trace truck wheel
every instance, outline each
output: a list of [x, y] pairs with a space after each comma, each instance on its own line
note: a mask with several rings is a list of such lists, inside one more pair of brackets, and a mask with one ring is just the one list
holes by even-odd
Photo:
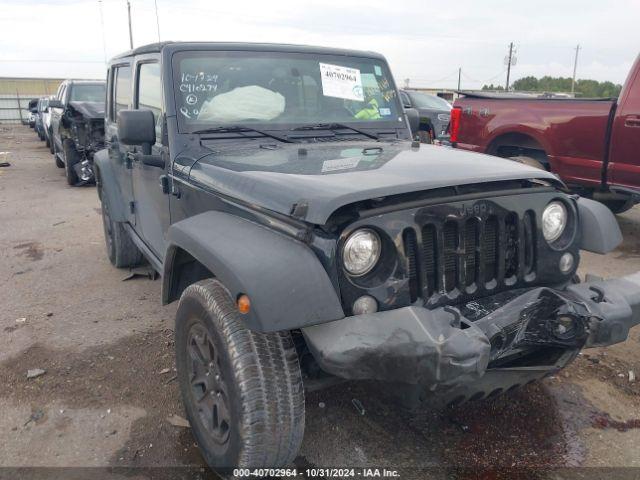
[[63, 139], [63, 153], [65, 173], [68, 185], [75, 186], [78, 181], [77, 175], [73, 167], [80, 161], [80, 155], [75, 148], [71, 139]]
[[547, 168], [540, 162], [534, 158], [529, 156], [519, 155], [520, 156], [506, 157], [506, 158], [514, 161], [534, 167], [543, 170], [547, 170]]
[[55, 155], [54, 144], [53, 136], [52, 135], [51, 130], [49, 133], [49, 140], [47, 145], [51, 154]]
[[65, 165], [63, 161], [56, 155], [55, 156], [55, 163], [58, 168], [65, 168]]
[[101, 203], [101, 207], [105, 240], [108, 256], [111, 263], [117, 268], [132, 267], [141, 263], [143, 257], [140, 251], [132, 240], [121, 222], [114, 221], [111, 217], [107, 198], [103, 195], [100, 195], [103, 199]]
[[54, 143], [53, 145], [53, 140], [51, 140], [51, 145], [50, 149], [52, 152], [54, 157], [55, 163], [58, 168], [64, 168], [64, 163], [60, 158], [57, 153], [57, 148], [56, 150]]
[[621, 200], [600, 200], [606, 206], [615, 214], [620, 214], [625, 212], [631, 209], [636, 203], [631, 199], [627, 200], [626, 198]]
[[249, 330], [243, 326], [236, 308], [224, 286], [213, 278], [194, 283], [186, 288], [181, 297], [176, 316], [175, 341], [177, 370], [182, 398], [193, 433], [207, 463], [213, 468], [240, 467], [280, 467], [290, 464], [296, 456], [303, 438], [305, 410], [303, 384], [296, 350], [290, 332], [262, 333]]
[[433, 143], [433, 139], [432, 132], [429, 130], [419, 130], [418, 135], [420, 143], [429, 144]]

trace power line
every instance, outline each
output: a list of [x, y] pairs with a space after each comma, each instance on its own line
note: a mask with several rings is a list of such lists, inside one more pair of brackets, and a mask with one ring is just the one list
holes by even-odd
[[105, 62], [102, 60], [62, 60], [40, 59], [0, 59], [0, 63], [45, 63], [68, 64], [74, 64], [72, 63], [81, 64], [102, 64]]
[[154, 0], [155, 12], [157, 28], [158, 41], [160, 44], [161, 40], [160, 33], [159, 20], [158, 13], [157, 0]]
[[103, 7], [102, 0], [98, 0], [101, 27], [102, 39], [103, 49], [104, 61], [105, 65], [107, 63], [106, 44], [105, 32], [104, 23]]

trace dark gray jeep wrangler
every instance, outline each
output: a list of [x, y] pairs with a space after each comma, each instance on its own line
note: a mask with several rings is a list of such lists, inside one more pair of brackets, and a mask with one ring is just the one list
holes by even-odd
[[205, 458], [212, 467], [288, 465], [295, 458], [304, 430], [304, 387], [314, 388], [343, 379], [370, 379], [393, 383], [406, 403], [455, 403], [492, 396], [552, 373], [567, 365], [582, 348], [620, 343], [640, 320], [640, 275], [579, 283], [576, 274], [581, 249], [606, 254], [622, 240], [614, 216], [601, 204], [567, 194], [563, 184], [551, 173], [502, 159], [414, 142], [385, 58], [375, 53], [287, 45], [204, 43], [167, 43], [141, 47], [110, 61], [105, 129], [108, 148], [96, 154], [95, 165], [109, 259], [116, 267], [131, 267], [146, 259], [162, 276], [162, 303], [179, 301], [175, 329], [176, 362], [186, 413]]

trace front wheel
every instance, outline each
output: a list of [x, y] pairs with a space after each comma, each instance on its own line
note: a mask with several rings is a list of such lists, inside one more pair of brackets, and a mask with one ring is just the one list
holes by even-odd
[[142, 254], [133, 241], [121, 222], [118, 222], [112, 219], [107, 198], [101, 194], [102, 201], [101, 208], [106, 246], [109, 260], [114, 266], [119, 268], [136, 266], [141, 263], [143, 258]]
[[544, 164], [532, 157], [524, 155], [519, 155], [517, 156], [505, 157], [510, 160], [537, 168], [543, 170], [547, 170]]
[[433, 143], [433, 138], [432, 131], [430, 130], [419, 130], [418, 135], [420, 143], [429, 144]]
[[186, 412], [194, 435], [206, 461], [213, 468], [283, 467], [290, 464], [296, 456], [303, 438], [305, 413], [303, 384], [297, 355], [290, 332], [262, 333], [252, 331], [244, 327], [234, 303], [223, 285], [213, 278], [190, 285], [182, 294], [177, 311], [175, 332], [176, 362], [181, 393]]
[[77, 184], [78, 178], [74, 166], [79, 163], [81, 159], [80, 155], [75, 148], [72, 140], [68, 139], [63, 139], [63, 153], [65, 173], [66, 178], [69, 185], [73, 186]]

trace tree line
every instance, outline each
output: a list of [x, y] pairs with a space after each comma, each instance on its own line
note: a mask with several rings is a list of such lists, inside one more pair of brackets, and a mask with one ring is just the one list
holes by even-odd
[[[539, 79], [533, 76], [527, 76], [514, 81], [510, 89], [514, 91], [547, 92], [571, 92], [571, 77], [557, 77], [545, 76]], [[619, 96], [622, 86], [609, 81], [600, 82], [595, 80], [585, 79], [576, 80], [575, 91], [576, 96], [593, 98], [600, 97], [615, 97]], [[491, 90], [504, 91], [504, 86], [490, 84], [482, 86], [482, 90]]]

